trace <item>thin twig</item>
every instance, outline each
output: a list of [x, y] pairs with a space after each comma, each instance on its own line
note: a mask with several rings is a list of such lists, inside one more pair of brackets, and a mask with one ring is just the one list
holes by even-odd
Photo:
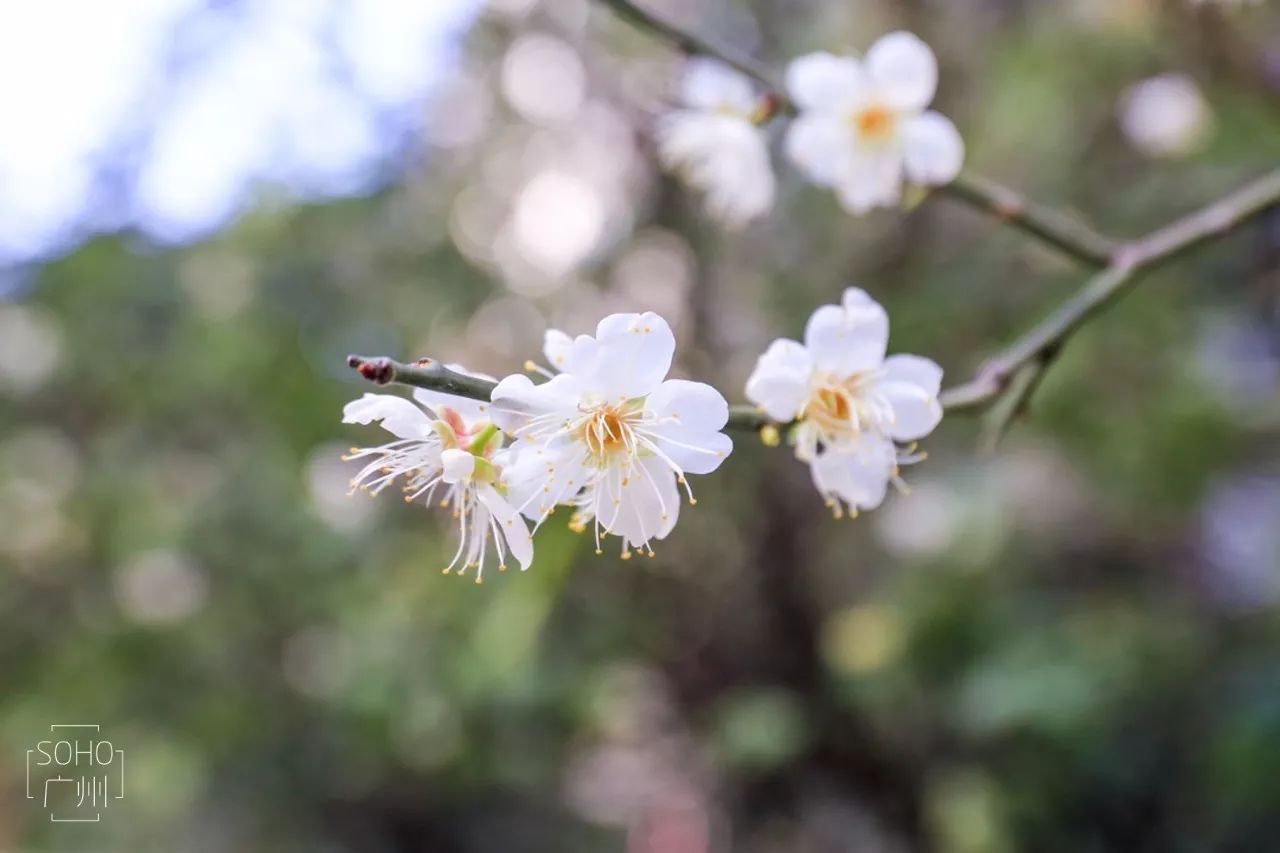
[[[610, 8], [620, 17], [643, 29], [668, 41], [687, 54], [712, 57], [752, 78], [768, 90], [778, 89], [772, 81], [769, 69], [750, 56], [722, 45], [714, 45], [698, 36], [687, 32], [651, 14], [628, 0], [598, 0], [604, 5]], [[779, 106], [789, 111], [791, 107], [784, 96]]]
[[[1083, 263], [1096, 267], [1106, 266], [1112, 258], [1116, 243], [1068, 215], [1031, 202], [1022, 195], [991, 180], [972, 173], [961, 174], [949, 184], [936, 188], [939, 192], [1013, 226]], [[621, 17], [640, 28], [669, 41], [685, 53], [713, 58], [742, 72], [761, 84], [777, 113], [795, 114], [795, 107], [769, 69], [755, 59], [687, 32], [657, 17], [628, 0], [597, 0]]]
[[[347, 360], [348, 365], [359, 372], [362, 377], [379, 385], [400, 384], [448, 393], [467, 398], [489, 402], [495, 385], [494, 381], [465, 375], [449, 369], [439, 361], [425, 358], [411, 364], [402, 363], [387, 357], [370, 357], [350, 355]], [[727, 429], [741, 431], [757, 431], [774, 423], [753, 406], [731, 406]]]
[[981, 446], [984, 452], [990, 453], [995, 451], [999, 443], [1015, 421], [1026, 413], [1031, 397], [1042, 380], [1052, 360], [1052, 355], [1045, 355], [1022, 366], [1013, 376], [1004, 395], [999, 399], [988, 414], [982, 433]]
[[983, 366], [974, 380], [943, 392], [942, 402], [949, 411], [961, 411], [985, 407], [1003, 394], [1015, 374], [1026, 364], [1057, 352], [1079, 327], [1134, 286], [1142, 276], [1231, 231], [1280, 203], [1280, 168], [1261, 177], [1226, 197], [1118, 249], [1113, 264], [1096, 275], [1043, 321], [1021, 336], [1003, 352]]
[[1107, 266], [1111, 262], [1118, 247], [1115, 241], [1098, 233], [1089, 226], [1065, 213], [1034, 203], [1018, 193], [980, 176], [966, 172], [938, 190], [954, 199], [976, 208], [999, 220], [1007, 222], [1018, 229], [1065, 253], [1081, 263], [1100, 268]]

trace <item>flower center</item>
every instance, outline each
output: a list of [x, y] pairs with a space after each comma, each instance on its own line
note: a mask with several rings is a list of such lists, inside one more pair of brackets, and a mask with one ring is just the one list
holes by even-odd
[[812, 387], [811, 393], [800, 417], [816, 429], [816, 435], [823, 443], [830, 444], [867, 430], [880, 431], [892, 418], [892, 407], [877, 393], [873, 373], [860, 373], [845, 377], [819, 377]]
[[633, 454], [637, 452], [634, 429], [643, 414], [641, 405], [628, 402], [621, 405], [601, 404], [587, 411], [575, 429], [575, 436], [587, 447], [588, 461], [598, 467], [606, 466], [614, 455], [620, 453]]
[[852, 389], [843, 385], [825, 385], [816, 389], [805, 407], [802, 417], [812, 421], [826, 433], [836, 433], [848, 431], [851, 426], [851, 415], [857, 406]]
[[888, 108], [882, 105], [873, 103], [854, 113], [852, 120], [859, 135], [868, 140], [883, 140], [892, 135], [896, 123], [894, 113]]

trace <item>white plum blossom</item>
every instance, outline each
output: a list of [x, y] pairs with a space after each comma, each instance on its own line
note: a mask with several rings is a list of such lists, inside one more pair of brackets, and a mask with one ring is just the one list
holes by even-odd
[[492, 418], [515, 436], [512, 503], [540, 524], [561, 503], [575, 507], [571, 526], [579, 531], [594, 526], [597, 554], [602, 533], [620, 536], [624, 560], [636, 549], [653, 555], [651, 540], [664, 538], [675, 526], [680, 508], [680, 486], [685, 488], [690, 503], [696, 502], [685, 475], [712, 473], [732, 450], [732, 440], [721, 432], [728, 419], [728, 405], [720, 393], [704, 383], [667, 378], [676, 345], [669, 325], [652, 312], [609, 315], [599, 323], [595, 334], [572, 338], [558, 331], [548, 332], [545, 354], [558, 372], [539, 385], [523, 374], [505, 377], [493, 391]]
[[904, 489], [898, 467], [922, 460], [913, 443], [929, 434], [943, 417], [938, 397], [943, 370], [930, 359], [912, 355], [886, 356], [889, 326], [886, 311], [860, 288], [846, 289], [841, 304], [818, 307], [807, 323], [803, 343], [787, 339], [776, 339], [759, 359], [746, 387], [746, 396], [771, 418], [781, 423], [796, 422], [790, 433], [797, 458], [810, 465], [814, 484], [837, 516], [879, 506], [891, 481]]
[[774, 198], [775, 180], [770, 162], [766, 132], [756, 122], [765, 115], [760, 95], [747, 77], [720, 63], [704, 58], [689, 61], [681, 85], [682, 107], [662, 117], [657, 126], [658, 153], [665, 168], [678, 172], [692, 185], [705, 193], [708, 213], [730, 226], [737, 227], [769, 210]]
[[1184, 156], [1193, 152], [1204, 143], [1213, 122], [1209, 105], [1194, 81], [1185, 75], [1177, 73], [1166, 73], [1149, 78], [1134, 85], [1126, 92], [1121, 102], [1120, 119], [1123, 130], [1132, 145], [1145, 155], [1160, 158]]
[[785, 147], [788, 157], [814, 183], [834, 190], [844, 208], [857, 215], [879, 206], [895, 206], [901, 201], [903, 180], [922, 185], [943, 185], [957, 177], [964, 159], [964, 144], [952, 121], [926, 108], [934, 97], [937, 81], [937, 64], [933, 53], [923, 41], [908, 32], [895, 32], [878, 39], [861, 60], [819, 52], [800, 57], [791, 63], [787, 72], [787, 90], [800, 113], [789, 128]]
[[508, 475], [509, 449], [503, 449], [503, 434], [484, 414], [488, 407], [484, 403], [417, 388], [413, 395], [422, 407], [400, 397], [367, 393], [344, 407], [344, 422], [362, 424], [378, 422], [397, 439], [381, 446], [352, 449], [346, 460], [369, 460], [352, 480], [352, 490], [361, 489], [375, 495], [392, 484], [400, 484], [406, 503], [421, 500], [429, 505], [439, 489], [441, 507], [450, 508], [459, 528], [460, 544], [444, 574], [457, 567], [459, 576], [469, 568], [475, 569], [475, 582], [480, 584], [488, 555], [495, 555], [499, 570], [505, 570], [507, 553], [513, 555], [524, 571], [533, 561], [533, 545], [526, 522], [505, 497], [512, 485]]

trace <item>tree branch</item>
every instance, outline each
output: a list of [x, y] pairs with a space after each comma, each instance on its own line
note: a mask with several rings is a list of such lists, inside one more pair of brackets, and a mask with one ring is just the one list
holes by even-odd
[[[966, 173], [936, 190], [1014, 227], [1063, 252], [1078, 261], [1096, 267], [1106, 266], [1112, 258], [1116, 243], [1066, 214], [1032, 203], [1020, 194], [978, 175]], [[794, 114], [796, 109], [767, 67], [753, 58], [684, 31], [644, 10], [629, 0], [597, 0], [621, 17], [638, 27], [668, 41], [686, 53], [715, 59], [736, 69], [759, 83], [778, 112]]]
[[1080, 326], [1132, 288], [1142, 276], [1231, 231], [1280, 203], [1280, 168], [1210, 205], [1117, 250], [1113, 263], [1090, 279], [1080, 290], [1040, 323], [1021, 336], [1002, 353], [982, 367], [974, 380], [943, 392], [941, 396], [944, 407], [955, 412], [985, 407], [1001, 396], [1020, 369], [1036, 360], [1048, 362]]
[[780, 107], [790, 112], [792, 107], [785, 97], [776, 94], [776, 87], [772, 81], [769, 69], [752, 57], [725, 46], [716, 45], [664, 21], [627, 0], [598, 0], [601, 4], [609, 8], [620, 17], [636, 26], [669, 42], [687, 54], [704, 56], [715, 59], [735, 69], [753, 79], [781, 99], [777, 102]]

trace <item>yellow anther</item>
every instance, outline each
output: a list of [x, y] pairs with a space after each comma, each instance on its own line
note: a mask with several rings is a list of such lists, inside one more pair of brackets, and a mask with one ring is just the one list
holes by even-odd
[[767, 424], [760, 429], [759, 434], [761, 440], [764, 445], [768, 447], [777, 447], [781, 441], [780, 433], [775, 424]]
[[628, 560], [632, 558], [632, 553], [628, 550], [624, 550], [620, 556], [622, 560]]

